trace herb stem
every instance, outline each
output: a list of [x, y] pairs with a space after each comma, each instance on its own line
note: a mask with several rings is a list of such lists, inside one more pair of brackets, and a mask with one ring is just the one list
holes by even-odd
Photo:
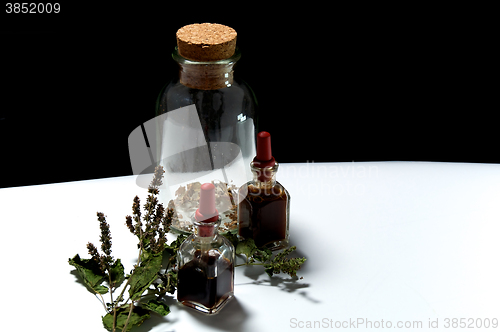
[[102, 294], [96, 292], [96, 296], [98, 294], [101, 299], [100, 301], [103, 305], [104, 309], [105, 309], [106, 313], [110, 313], [109, 312], [105, 304], [104, 297], [103, 299]]
[[126, 321], [122, 330], [122, 332], [125, 332], [131, 316], [134, 306], [134, 302], [132, 301], [130, 304], [130, 310]]
[[[123, 295], [132, 278], [132, 277], [137, 270], [137, 267], [139, 267], [141, 263], [141, 258], [144, 247], [143, 242], [144, 236], [143, 232], [142, 227], [139, 227], [139, 252], [138, 256], [137, 263], [132, 272], [121, 292], [117, 299], [117, 303], [123, 299]], [[126, 327], [128, 324], [133, 308], [133, 300], [130, 305], [131, 305], [131, 308], [126, 322], [122, 331], [126, 331]], [[150, 215], [152, 211], [152, 204], [150, 204], [148, 211], [148, 215]], [[115, 314], [113, 323], [115, 327], [116, 308], [115, 306], [114, 310], [114, 314]], [[130, 295], [126, 302], [124, 303], [127, 303], [130, 298]], [[113, 327], [113, 332], [116, 330]]]
[[[136, 266], [134, 268], [131, 274], [122, 290], [122, 291], [117, 299], [117, 303], [123, 299], [123, 295], [132, 278], [132, 277], [139, 266], [140, 266], [142, 253], [143, 249], [143, 234], [142, 227], [139, 227], [139, 232], [140, 230], [139, 237], [139, 253]], [[124, 303], [128, 302], [128, 300]]]
[[116, 329], [116, 318], [117, 312], [116, 305], [114, 305], [113, 298], [113, 286], [111, 278], [111, 270], [108, 266], [108, 272], [109, 282], [110, 290], [109, 288], [110, 294], [111, 302], [113, 309], [113, 331], [117, 330]]
[[238, 264], [234, 266], [236, 267], [250, 265], [267, 265], [263, 263], [250, 263], [246, 262], [248, 263]]
[[[137, 269], [136, 268], [140, 266], [141, 261], [142, 249], [142, 245], [139, 250], [139, 252], [138, 261], [126, 283], [117, 299], [117, 303], [123, 299], [123, 295], [132, 278], [132, 277]], [[127, 300], [126, 303], [128, 300], [127, 298]], [[142, 232], [141, 233], [142, 235]], [[129, 298], [130, 300], [130, 297]]]

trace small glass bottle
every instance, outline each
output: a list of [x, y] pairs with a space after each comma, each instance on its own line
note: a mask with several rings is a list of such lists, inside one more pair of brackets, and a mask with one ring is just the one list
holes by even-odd
[[253, 175], [253, 180], [248, 182], [239, 189], [238, 220], [238, 232], [240, 237], [253, 239], [257, 247], [266, 247], [272, 250], [278, 250], [287, 247], [289, 242], [289, 223], [290, 195], [286, 189], [276, 180], [276, 174], [279, 166], [272, 155], [271, 148], [271, 137], [268, 132], [262, 131], [257, 136], [257, 155], [250, 164]]
[[218, 229], [220, 222], [218, 211], [215, 207], [215, 186], [211, 183], [205, 183], [201, 187], [199, 207], [195, 214], [195, 232], [188, 237], [181, 245], [177, 254], [178, 270], [177, 298], [180, 303], [205, 314], [216, 314], [234, 295], [234, 264], [235, 252], [234, 247], [225, 237], [218, 234]]

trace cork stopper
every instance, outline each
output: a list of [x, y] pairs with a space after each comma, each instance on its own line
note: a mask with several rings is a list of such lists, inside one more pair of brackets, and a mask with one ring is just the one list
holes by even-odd
[[178, 51], [181, 56], [190, 60], [197, 61], [216, 61], [229, 58], [234, 54], [236, 45], [236, 38], [237, 34], [235, 30], [225, 25], [208, 23], [194, 24], [187, 25], [179, 29], [176, 34]]

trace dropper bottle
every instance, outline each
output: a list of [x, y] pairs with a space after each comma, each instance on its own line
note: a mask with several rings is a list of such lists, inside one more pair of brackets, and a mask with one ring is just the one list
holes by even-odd
[[201, 184], [199, 207], [196, 211], [194, 219], [195, 232], [188, 237], [181, 245], [177, 254], [177, 258], [179, 269], [178, 275], [177, 298], [179, 302], [204, 314], [216, 314], [234, 295], [234, 263], [235, 253], [234, 246], [224, 237], [217, 232], [220, 222], [219, 214], [215, 206], [215, 186], [211, 183]]
[[266, 247], [272, 250], [278, 250], [287, 247], [289, 242], [289, 222], [290, 196], [288, 192], [276, 179], [279, 164], [272, 155], [271, 142], [271, 135], [267, 132], [263, 131], [258, 133], [256, 142], [257, 148], [257, 154], [250, 164], [253, 175], [253, 180], [248, 182], [239, 189], [238, 220], [238, 233], [241, 238], [253, 238], [257, 247]]

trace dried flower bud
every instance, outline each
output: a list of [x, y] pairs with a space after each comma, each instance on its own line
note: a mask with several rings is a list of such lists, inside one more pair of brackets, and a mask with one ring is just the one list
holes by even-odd
[[127, 217], [126, 215], [126, 223], [125, 223], [129, 229], [132, 234], [135, 234], [135, 229], [132, 223], [132, 218], [129, 214]]
[[94, 261], [100, 264], [101, 260], [100, 254], [99, 254], [97, 249], [93, 244], [89, 242], [87, 245], [88, 251]]
[[142, 228], [141, 216], [140, 201], [139, 197], [135, 196], [132, 207], [134, 217], [135, 225], [135, 235], [140, 236], [142, 232], [141, 228]]
[[174, 209], [172, 207], [168, 207], [164, 216], [162, 220], [163, 226], [164, 231], [167, 233], [170, 231], [170, 227], [173, 221], [175, 212], [174, 213]]
[[104, 214], [100, 212], [97, 212], [98, 219], [100, 223], [101, 234], [100, 238], [101, 244], [101, 248], [103, 252], [106, 256], [110, 256], [111, 254], [111, 236], [109, 226], [107, 222], [106, 221]]
[[162, 184], [162, 180], [164, 171], [162, 166], [157, 166], [155, 169], [154, 176], [152, 181], [148, 188], [148, 192], [156, 195], [157, 193], [158, 195], [158, 189]]

